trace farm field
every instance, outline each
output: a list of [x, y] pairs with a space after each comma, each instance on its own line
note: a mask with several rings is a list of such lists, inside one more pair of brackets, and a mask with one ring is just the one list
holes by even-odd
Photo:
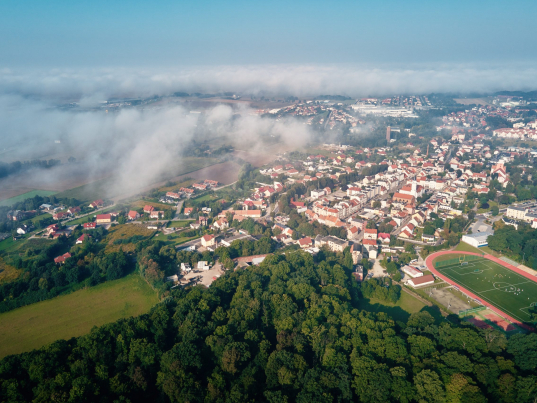
[[93, 326], [100, 326], [126, 317], [137, 316], [147, 312], [158, 302], [156, 294], [138, 275], [132, 274], [121, 279], [107, 282], [92, 288], [77, 291], [71, 294], [40, 302], [8, 312], [0, 314], [0, 359], [10, 354], [16, 354], [38, 348], [59, 339], [66, 339], [83, 335], [89, 332]]
[[170, 221], [170, 224], [169, 222], [168, 227], [182, 228], [185, 227], [189, 226], [191, 222], [192, 223], [196, 221], [194, 220], [181, 220], [177, 221]]
[[0, 201], [0, 206], [10, 206], [18, 202], [24, 201], [25, 199], [32, 198], [36, 196], [49, 196], [53, 195], [57, 193], [56, 191], [38, 190], [33, 190], [28, 192], [21, 194], [17, 196], [6, 199]]
[[[531, 318], [528, 309], [537, 303], [537, 282], [532, 280], [505, 267], [500, 264], [485, 258], [477, 258], [476, 260], [470, 261], [463, 265], [459, 263], [453, 263], [436, 267], [436, 263], [441, 260], [435, 260], [435, 269], [441, 274], [474, 294], [482, 301], [490, 304], [514, 319], [523, 322], [529, 322]], [[444, 256], [457, 258], [458, 254], [449, 254]]]

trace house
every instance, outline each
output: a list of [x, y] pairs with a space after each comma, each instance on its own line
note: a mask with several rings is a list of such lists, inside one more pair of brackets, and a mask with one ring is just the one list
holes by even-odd
[[87, 234], [85, 234], [81, 235], [76, 241], [76, 244], [81, 244], [86, 240], [90, 239], [91, 237], [91, 236]]
[[305, 237], [303, 238], [298, 240], [298, 245], [302, 248], [308, 248], [312, 246], [313, 246], [313, 242], [311, 238], [309, 237]]
[[150, 218], [153, 218], [158, 219], [164, 216], [164, 211], [160, 211], [154, 210], [150, 213]]
[[109, 214], [100, 214], [96, 216], [96, 224], [102, 224], [111, 223], [111, 215]]
[[336, 252], [343, 252], [345, 248], [349, 245], [349, 242], [341, 239], [334, 236], [325, 236], [325, 237], [318, 235], [315, 239], [315, 244], [320, 247], [326, 245], [331, 251]]
[[127, 215], [128, 220], [131, 221], [135, 220], [139, 218], [140, 218], [140, 214], [136, 211], [131, 209]]
[[408, 280], [407, 284], [415, 288], [421, 286], [423, 286], [433, 284], [435, 280], [433, 275], [429, 274], [416, 278], [415, 278]]
[[55, 214], [51, 217], [55, 220], [61, 220], [66, 218], [70, 215], [66, 212], [59, 212]]
[[147, 214], [151, 214], [155, 209], [154, 207], [149, 205], [145, 205], [143, 209], [143, 212]]
[[80, 207], [70, 207], [67, 211], [68, 214], [73, 215], [80, 213], [81, 209]]
[[201, 239], [201, 245], [205, 247], [216, 246], [216, 240], [215, 236], [210, 234], [205, 234]]
[[184, 210], [184, 215], [190, 216], [189, 215], [192, 213], [193, 209], [192, 207], [185, 207]]
[[227, 218], [224, 217], [212, 223], [213, 228], [221, 230], [228, 228], [229, 228], [229, 223], [227, 219]]
[[379, 233], [378, 235], [378, 239], [380, 239], [382, 243], [390, 243], [390, 234], [388, 233]]
[[92, 223], [85, 223], [83, 224], [83, 228], [87, 230], [94, 229], [96, 228], [96, 223], [94, 222], [90, 222]]
[[372, 240], [376, 240], [377, 238], [377, 229], [370, 229], [366, 228], [364, 231], [364, 239]]
[[70, 258], [72, 255], [68, 252], [64, 254], [55, 258], [54, 261], [57, 264], [62, 264], [64, 263], [66, 259]]
[[364, 239], [362, 242], [364, 249], [368, 251], [369, 257], [369, 258], [376, 259], [378, 254], [378, 248], [376, 240], [370, 239]]
[[98, 199], [89, 204], [89, 207], [92, 208], [99, 208], [104, 206], [104, 203], [102, 199]]

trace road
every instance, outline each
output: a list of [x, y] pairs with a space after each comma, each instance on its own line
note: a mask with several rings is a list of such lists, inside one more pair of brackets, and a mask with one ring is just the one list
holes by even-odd
[[183, 206], [184, 202], [182, 199], [177, 205], [176, 214], [174, 218], [174, 219], [178, 219], [179, 216]]

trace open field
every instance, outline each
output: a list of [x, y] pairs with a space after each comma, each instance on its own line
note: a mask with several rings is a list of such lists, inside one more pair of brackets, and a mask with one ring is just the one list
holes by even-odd
[[[469, 291], [482, 301], [488, 303], [515, 320], [522, 322], [528, 322], [531, 318], [528, 309], [537, 303], [537, 282], [530, 279], [494, 261], [483, 258], [478, 258], [463, 265], [459, 263], [453, 263], [449, 265], [436, 267], [438, 260], [434, 261], [436, 271], [450, 280]], [[456, 253], [443, 256], [457, 257]]]
[[17, 255], [26, 252], [26, 250], [31, 249], [35, 251], [39, 251], [44, 247], [50, 245], [50, 243], [55, 241], [47, 239], [26, 239], [15, 241], [13, 241], [12, 237], [8, 237], [8, 238], [1, 242], [0, 243], [0, 251], [6, 251], [10, 255]]
[[119, 243], [119, 240], [126, 240], [135, 236], [146, 238], [151, 237], [155, 232], [155, 230], [148, 229], [142, 225], [134, 224], [125, 224], [121, 225], [118, 225], [111, 227], [107, 236], [104, 241], [106, 244], [105, 252], [108, 253], [119, 251], [121, 247], [124, 252], [130, 252], [135, 250], [135, 243]]
[[105, 198], [108, 193], [113, 186], [116, 179], [115, 177], [109, 177], [93, 182], [61, 192], [56, 195], [59, 198], [74, 198], [78, 200], [86, 202], [90, 202], [94, 200], [99, 199]]
[[17, 195], [18, 196], [8, 198], [0, 201], [0, 206], [10, 206], [18, 202], [21, 202], [25, 200], [25, 199], [32, 198], [38, 195], [39, 196], [50, 196], [55, 194], [58, 192], [46, 190], [33, 190], [28, 192], [27, 192]]
[[155, 293], [137, 274], [132, 274], [124, 278], [107, 282], [92, 288], [80, 290], [68, 295], [60, 296], [53, 299], [40, 302], [8, 312], [0, 314], [0, 359], [10, 354], [16, 354], [38, 348], [59, 339], [66, 339], [83, 335], [89, 332], [93, 326], [100, 326], [126, 317], [137, 316], [145, 313], [159, 301]]
[[390, 315], [396, 320], [406, 322], [411, 314], [419, 311], [426, 307], [426, 305], [412, 296], [402, 291], [399, 301], [395, 304], [375, 299], [360, 299], [360, 309], [367, 310], [373, 312], [384, 312]]
[[21, 270], [9, 265], [0, 257], [0, 283], [5, 282], [10, 282], [16, 280], [22, 272], [22, 270]]

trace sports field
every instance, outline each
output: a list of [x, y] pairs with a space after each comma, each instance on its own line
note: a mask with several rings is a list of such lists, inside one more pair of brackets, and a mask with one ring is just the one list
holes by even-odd
[[482, 302], [486, 302], [513, 318], [521, 322], [530, 322], [530, 316], [528, 309], [537, 304], [537, 283], [518, 273], [491, 260], [480, 257], [474, 257], [474, 260], [462, 263], [442, 262], [437, 266], [435, 263], [435, 270], [450, 280], [476, 295]]

